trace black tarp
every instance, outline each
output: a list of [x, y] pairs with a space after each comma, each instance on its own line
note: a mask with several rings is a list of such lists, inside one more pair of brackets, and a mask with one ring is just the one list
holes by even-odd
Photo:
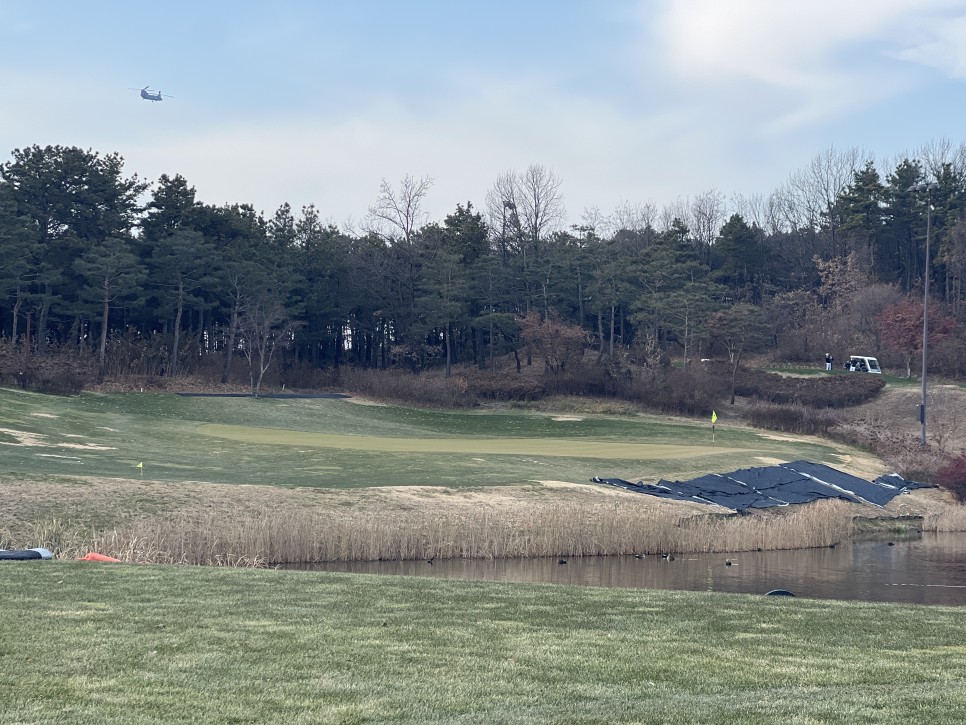
[[825, 465], [806, 461], [796, 461], [791, 463], [743, 469], [724, 474], [709, 474], [683, 482], [662, 480], [657, 484], [636, 483], [617, 478], [593, 478], [592, 481], [663, 498], [720, 505], [736, 511], [806, 503], [817, 500], [835, 498], [853, 502], [870, 503], [881, 507], [898, 495], [912, 489], [926, 487], [930, 485], [907, 481], [896, 474], [882, 476], [871, 482]]
[[875, 484], [888, 488], [895, 488], [900, 490], [912, 490], [924, 488], [933, 488], [937, 487], [933, 484], [911, 481], [905, 479], [895, 473], [883, 475], [874, 480]]
[[41, 552], [33, 549], [27, 550], [0, 550], [0, 560], [39, 560], [44, 558]]

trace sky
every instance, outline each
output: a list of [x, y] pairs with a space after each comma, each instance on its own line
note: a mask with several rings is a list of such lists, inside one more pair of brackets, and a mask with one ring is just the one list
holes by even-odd
[[[351, 227], [375, 203], [383, 180], [396, 187], [405, 175], [434, 180], [423, 205], [429, 219], [438, 220], [468, 201], [479, 209], [498, 176], [539, 163], [559, 177], [569, 223], [579, 223], [588, 208], [607, 214], [621, 204], [667, 206], [712, 190], [726, 197], [768, 195], [823, 150], [858, 148], [881, 161], [942, 140], [966, 142], [966, 0], [382, 0], [166, 1], [0, 0], [0, 162], [18, 147], [60, 145], [122, 155], [126, 172], [154, 182], [162, 174], [184, 176], [204, 204], [249, 203], [270, 216], [282, 204], [315, 204], [324, 220]], [[142, 100], [134, 89], [145, 87], [173, 96], [158, 104]]]

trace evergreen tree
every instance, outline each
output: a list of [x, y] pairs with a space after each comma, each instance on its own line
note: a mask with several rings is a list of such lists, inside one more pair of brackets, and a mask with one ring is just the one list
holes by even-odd
[[98, 363], [99, 375], [102, 380], [106, 371], [106, 349], [110, 326], [110, 306], [124, 300], [133, 301], [138, 297], [145, 272], [133, 250], [131, 238], [110, 237], [87, 250], [81, 257], [74, 261], [73, 268], [85, 280], [80, 299], [100, 305], [100, 338], [98, 348]]
[[740, 215], [734, 214], [722, 227], [713, 248], [714, 269], [713, 279], [730, 290], [735, 301], [744, 301], [760, 304], [762, 297], [764, 266], [764, 253], [759, 230], [748, 225]]

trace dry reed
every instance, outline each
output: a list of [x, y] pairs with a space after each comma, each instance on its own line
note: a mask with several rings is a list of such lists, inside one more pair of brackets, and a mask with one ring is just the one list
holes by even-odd
[[826, 546], [847, 538], [852, 532], [852, 514], [843, 502], [825, 501], [797, 508], [739, 516], [715, 514], [688, 517], [667, 511], [642, 515], [640, 508], [623, 502], [596, 506], [535, 505], [522, 512], [510, 514], [481, 505], [443, 514], [409, 511], [392, 513], [359, 512], [334, 516], [308, 511], [275, 512], [258, 515], [134, 519], [105, 531], [73, 529], [68, 522], [57, 520], [34, 525], [13, 540], [9, 535], [0, 539], [14, 545], [24, 540], [39, 541], [59, 557], [70, 558], [95, 550], [130, 562], [244, 566], [264, 566], [283, 563], [310, 563], [340, 560], [408, 560], [438, 558], [518, 558], [556, 556], [592, 556], [671, 552], [722, 552]]
[[966, 505], [949, 505], [937, 511], [929, 513], [923, 517], [922, 527], [922, 531], [941, 532], [966, 531]]

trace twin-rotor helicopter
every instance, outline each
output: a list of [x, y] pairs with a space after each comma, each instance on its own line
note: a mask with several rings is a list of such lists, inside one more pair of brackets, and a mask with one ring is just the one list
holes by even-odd
[[145, 86], [144, 88], [128, 88], [131, 90], [139, 91], [141, 99], [157, 102], [163, 101], [166, 98], [174, 98], [170, 95], [163, 97], [161, 91], [151, 91], [149, 86]]

